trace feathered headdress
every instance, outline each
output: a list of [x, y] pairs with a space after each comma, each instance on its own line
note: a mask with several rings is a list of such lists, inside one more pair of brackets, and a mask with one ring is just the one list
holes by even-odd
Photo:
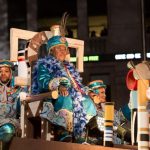
[[51, 27], [52, 35], [53, 35], [47, 42], [47, 49], [49, 53], [52, 48], [53, 47], [57, 45], [63, 45], [67, 47], [68, 47], [68, 42], [66, 40], [65, 36], [67, 32], [66, 27], [67, 20], [69, 15], [67, 14], [69, 13], [65, 12], [62, 17], [61, 20], [60, 25], [55, 25]]
[[66, 28], [67, 20], [69, 16], [70, 15], [66, 12], [65, 12], [62, 17], [61, 19], [60, 26], [60, 32], [61, 36], [65, 36], [67, 32]]

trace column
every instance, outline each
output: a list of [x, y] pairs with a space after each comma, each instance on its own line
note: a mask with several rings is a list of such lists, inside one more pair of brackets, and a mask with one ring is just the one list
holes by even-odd
[[142, 29], [142, 7], [141, 0], [127, 0], [123, 1], [117, 0], [107, 0], [108, 14], [108, 36], [107, 49], [107, 53], [128, 53], [129, 51], [133, 53], [142, 52], [143, 52], [143, 45], [142, 36], [143, 38]]
[[87, 10], [87, 0], [77, 0], [77, 38], [85, 41], [85, 49], [86, 51], [88, 47], [87, 45], [87, 41], [89, 37], [88, 21]]
[[7, 6], [7, 0], [0, 0], [0, 18], [1, 22], [0, 27], [0, 59], [9, 59], [9, 54], [10, 54], [9, 50], [9, 46], [8, 39], [9, 41], [8, 35], [8, 31], [9, 33], [8, 28], [8, 21]]
[[33, 31], [37, 31], [37, 8], [38, 4], [37, 6], [37, 0], [34, 0], [30, 1], [32, 0], [27, 0], [27, 29]]

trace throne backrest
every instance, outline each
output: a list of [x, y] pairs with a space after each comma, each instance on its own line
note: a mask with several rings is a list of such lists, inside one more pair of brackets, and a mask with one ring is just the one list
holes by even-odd
[[[48, 39], [52, 36], [51, 31], [35, 32], [32, 31], [19, 29], [15, 28], [11, 28], [10, 31], [10, 60], [14, 62], [18, 62], [18, 77], [21, 79], [17, 81], [22, 83], [24, 85], [26, 84], [30, 86], [31, 84], [31, 68], [29, 64], [33, 61], [36, 61], [38, 58], [38, 53], [39, 47], [43, 44], [47, 42], [47, 38]], [[67, 40], [69, 48], [74, 48], [76, 51], [76, 67], [79, 72], [83, 72], [83, 64], [84, 46], [84, 41], [76, 39], [68, 38], [65, 39]], [[19, 50], [19, 41], [20, 39], [29, 41], [29, 45], [23, 50]], [[20, 84], [22, 84], [21, 83], [17, 83]]]
[[[38, 58], [38, 51], [41, 45], [46, 43], [48, 39], [52, 36], [51, 31], [36, 32], [25, 30], [15, 28], [11, 28], [10, 31], [10, 60], [17, 63], [18, 65], [18, 75], [15, 79], [15, 83], [16, 85], [28, 87], [28, 89], [31, 89], [31, 77], [32, 71], [31, 66], [32, 62], [37, 60]], [[35, 96], [30, 94], [32, 90], [29, 90], [27, 94], [30, 96], [28, 97], [26, 96], [25, 98], [20, 96], [21, 101], [22, 99], [21, 110], [21, 121], [22, 137], [29, 137], [27, 126], [28, 119], [27, 118], [31, 116], [31, 117], [35, 117], [36, 116], [40, 113], [41, 103], [42, 103], [41, 99], [44, 99], [45, 95], [43, 96], [42, 94], [38, 95]], [[84, 41], [75, 39], [66, 38], [69, 47], [76, 49], [76, 55], [77, 59], [76, 68], [77, 68], [79, 72], [83, 72], [83, 59]], [[23, 50], [19, 50], [19, 40], [26, 40], [28, 44], [26, 46]], [[41, 125], [43, 128], [41, 127], [41, 133], [45, 138], [45, 133], [43, 132], [44, 126], [44, 125], [41, 120]], [[38, 99], [38, 101], [32, 101], [32, 99]], [[27, 106], [24, 103], [26, 100]]]

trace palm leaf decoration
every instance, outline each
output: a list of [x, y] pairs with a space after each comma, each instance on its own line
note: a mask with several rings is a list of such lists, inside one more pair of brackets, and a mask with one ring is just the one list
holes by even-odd
[[61, 36], [65, 36], [67, 33], [66, 27], [68, 16], [69, 18], [69, 14], [66, 12], [65, 12], [62, 17], [61, 19], [60, 26], [60, 30]]

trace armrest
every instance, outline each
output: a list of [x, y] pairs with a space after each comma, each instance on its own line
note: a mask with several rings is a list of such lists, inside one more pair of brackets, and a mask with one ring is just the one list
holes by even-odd
[[[45, 93], [34, 95], [29, 95], [28, 97], [27, 93], [23, 92], [20, 93], [21, 107], [21, 116], [20, 120], [22, 133], [22, 137], [30, 137], [30, 132], [28, 131], [33, 129], [31, 128], [30, 130], [30, 124], [28, 119], [26, 118], [35, 117], [39, 114], [39, 108], [42, 101], [46, 98], [50, 98], [57, 99], [58, 97], [58, 91], [56, 90], [54, 91], [52, 91]], [[43, 121], [41, 121], [41, 138], [46, 138], [48, 135], [47, 130], [48, 132], [46, 120]]]
[[36, 101], [40, 101], [45, 99], [46, 98], [50, 98], [57, 99], [58, 97], [58, 92], [59, 91], [56, 90], [52, 91], [40, 94], [34, 95], [29, 95], [28, 97], [27, 93], [23, 92], [20, 93], [20, 97], [21, 101], [26, 101], [28, 103]]

